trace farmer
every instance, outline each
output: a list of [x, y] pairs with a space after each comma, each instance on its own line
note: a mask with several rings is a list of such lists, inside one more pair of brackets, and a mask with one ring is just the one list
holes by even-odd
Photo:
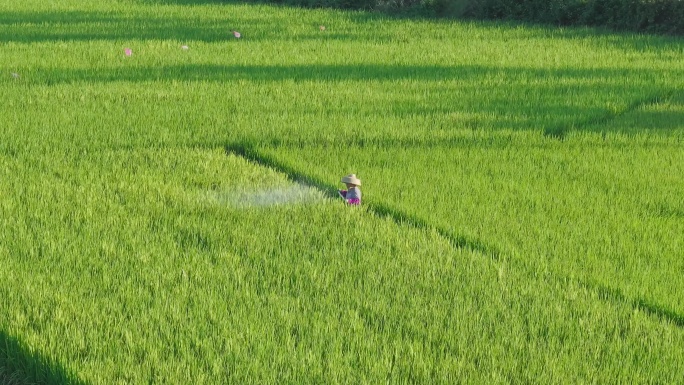
[[357, 178], [355, 174], [350, 174], [341, 178], [341, 183], [345, 184], [348, 190], [338, 190], [340, 196], [345, 199], [348, 204], [353, 205], [361, 205], [361, 191], [359, 187], [361, 184], [361, 180]]

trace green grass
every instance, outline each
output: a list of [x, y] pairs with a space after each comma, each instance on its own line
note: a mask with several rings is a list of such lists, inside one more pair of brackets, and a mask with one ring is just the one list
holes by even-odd
[[[676, 382], [684, 361], [684, 305], [681, 301], [683, 236], [682, 165], [684, 63], [681, 40], [662, 37], [606, 34], [587, 29], [548, 29], [514, 25], [393, 19], [373, 14], [201, 1], [116, 1], [99, 4], [76, 0], [0, 4], [0, 267], [0, 383], [70, 383], [547, 383]], [[363, 179], [364, 207], [351, 209], [332, 197], [340, 177], [352, 171]], [[229, 37], [231, 28], [243, 32], [240, 41]]]
[[684, 223], [681, 215], [683, 182], [680, 177], [684, 162], [681, 141], [672, 139], [624, 141], [583, 136], [556, 142], [532, 137], [492, 143], [477, 138], [452, 146], [371, 147], [345, 148], [343, 157], [327, 148], [315, 147], [263, 149], [264, 155], [281, 160], [286, 166], [322, 179], [329, 175], [342, 175], [349, 170], [361, 170], [368, 183], [364, 189], [369, 204], [388, 205], [442, 229], [456, 238], [461, 237], [484, 245], [532, 272], [551, 271], [558, 276], [576, 278], [592, 286], [611, 287], [627, 296], [676, 313], [679, 319], [684, 315], [684, 305], [677, 293], [683, 285], [681, 274], [684, 268], [680, 256], [684, 241]]
[[[413, 228], [320, 198], [307, 204], [243, 208], [207, 198], [207, 191], [225, 194], [246, 185], [258, 190], [287, 187], [288, 183], [280, 175], [219, 151], [191, 149], [94, 152], [89, 155], [64, 156], [46, 153], [43, 165], [25, 167], [21, 175], [43, 182], [15, 186], [10, 195], [24, 198], [3, 216], [24, 219], [13, 223], [12, 239], [4, 238], [2, 295], [9, 331], [20, 331], [21, 340], [70, 366], [84, 381], [93, 383], [184, 382], [189, 378], [205, 382], [344, 382], [413, 381], [424, 382], [536, 380], [547, 382], [658, 379], [668, 383], [679, 363], [682, 334], [680, 328], [624, 304], [602, 301], [601, 295], [571, 281], [560, 281], [546, 274], [534, 277], [508, 263], [498, 263], [481, 254], [456, 249], [434, 230]], [[628, 370], [622, 366], [625, 355], [637, 361]], [[588, 356], [604, 369], [581, 363]]]

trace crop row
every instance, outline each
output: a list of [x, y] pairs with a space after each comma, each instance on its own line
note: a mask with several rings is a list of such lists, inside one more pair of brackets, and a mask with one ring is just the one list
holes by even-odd
[[[0, 235], [2, 329], [21, 341], [21, 346], [57, 361], [86, 383], [177, 382], [235, 383], [368, 382], [388, 381], [504, 383], [515, 380], [541, 380], [545, 382], [674, 381], [681, 368], [684, 335], [680, 328], [622, 302], [602, 300], [598, 293], [572, 281], [561, 281], [545, 273], [533, 275], [505, 261], [496, 262], [479, 253], [456, 249], [436, 231], [397, 224], [392, 219], [378, 217], [364, 209], [351, 210], [322, 196], [306, 203], [241, 208], [211, 197], [292, 187], [280, 174], [217, 150], [164, 149], [91, 152], [86, 155], [67, 155], [57, 152], [36, 156], [32, 165], [2, 157], [1, 207], [5, 230]], [[0, 356], [2, 364], [26, 369], [37, 365]], [[48, 370], [40, 367], [25, 376], [38, 381]]]

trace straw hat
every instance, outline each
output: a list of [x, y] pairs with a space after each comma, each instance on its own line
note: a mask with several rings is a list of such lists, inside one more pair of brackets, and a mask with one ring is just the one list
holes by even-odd
[[341, 182], [344, 183], [355, 184], [353, 185], [361, 186], [361, 180], [357, 178], [355, 174], [350, 174], [341, 178]]

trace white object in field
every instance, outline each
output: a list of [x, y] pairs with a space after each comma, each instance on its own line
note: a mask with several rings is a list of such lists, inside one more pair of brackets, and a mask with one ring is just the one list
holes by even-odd
[[235, 38], [239, 38], [241, 37], [241, 33], [237, 31], [233, 30], [230, 32], [232, 32]]
[[21, 76], [17, 73], [11, 73], [12, 77], [16, 79], [20, 77]]
[[319, 190], [309, 186], [298, 184], [293, 185], [254, 190], [235, 190], [215, 191], [209, 192], [205, 195], [209, 202], [213, 202], [219, 204], [224, 204], [230, 207], [243, 209], [261, 207], [269, 207], [287, 205], [293, 205], [314, 204], [326, 202], [326, 196]]
[[182, 45], [181, 48], [181, 49], [186, 50], [190, 49], [188, 48], [190, 47], [186, 45]]

